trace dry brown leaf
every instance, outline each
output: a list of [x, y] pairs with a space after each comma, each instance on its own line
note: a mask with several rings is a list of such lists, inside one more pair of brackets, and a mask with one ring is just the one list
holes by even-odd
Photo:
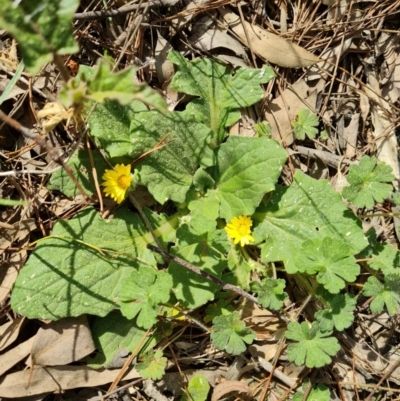
[[172, 62], [167, 59], [168, 52], [172, 49], [171, 44], [159, 34], [157, 40], [155, 52], [155, 66], [157, 74], [158, 80], [162, 86], [165, 82], [168, 83], [171, 81], [174, 74], [174, 67]]
[[10, 369], [30, 354], [32, 346], [34, 340], [34, 336], [28, 340], [20, 344], [16, 347], [11, 349], [5, 353], [0, 355], [0, 376], [1, 376]]
[[[394, 125], [388, 116], [391, 112], [391, 108], [388, 102], [377, 95], [380, 94], [380, 86], [373, 73], [369, 73], [367, 77], [367, 85], [365, 85], [364, 90], [368, 97], [374, 101], [371, 108], [373, 128], [373, 135], [376, 139], [377, 155], [378, 160], [384, 162], [390, 166], [396, 179], [400, 179], [400, 172], [398, 160], [397, 143], [397, 139], [395, 133]], [[399, 190], [396, 183], [396, 189]]]
[[[12, 244], [18, 241], [22, 240], [32, 231], [36, 228], [36, 224], [35, 219], [29, 218], [25, 220], [17, 223], [12, 224], [14, 228], [0, 228], [0, 255]], [[18, 211], [17, 214], [21, 212], [22, 211]], [[16, 217], [15, 215], [10, 218]]]
[[80, 360], [95, 350], [95, 346], [92, 339], [86, 316], [81, 316], [77, 318], [64, 318], [44, 326], [37, 333], [32, 349], [32, 360], [35, 365], [51, 366], [68, 364]]
[[[0, 385], [0, 397], [14, 398], [18, 398], [51, 392], [59, 393], [66, 390], [82, 387], [91, 387], [100, 386], [112, 382], [118, 374], [119, 370], [96, 370], [83, 366], [37, 367], [32, 370], [26, 370], [10, 374], [4, 377]], [[135, 369], [131, 369], [122, 380], [130, 380], [140, 378], [140, 376]]]
[[80, 194], [75, 196], [71, 199], [67, 198], [63, 198], [59, 199], [55, 202], [50, 205], [49, 210], [53, 213], [58, 217], [66, 213], [70, 210], [75, 208], [80, 205], [85, 204], [83, 203], [87, 200], [86, 199], [83, 195]]
[[251, 390], [249, 386], [248, 387], [245, 383], [238, 381], [227, 381], [217, 385], [214, 389], [211, 401], [216, 401], [222, 398], [227, 394], [233, 392], [246, 393], [250, 394]]
[[10, 47], [9, 48], [4, 50], [0, 50], [0, 62], [1, 68], [7, 71], [13, 72], [16, 71], [17, 67], [18, 67], [19, 63], [17, 56], [17, 47], [16, 42], [17, 41], [13, 40]]
[[195, 40], [189, 37], [189, 40], [193, 46], [203, 51], [209, 51], [216, 48], [224, 48], [228, 49], [232, 51], [238, 56], [245, 56], [246, 53], [242, 45], [234, 38], [230, 36], [224, 31], [220, 30], [216, 28], [214, 28], [207, 31], [200, 37]]
[[[318, 57], [297, 45], [282, 38], [257, 26], [244, 21], [242, 22], [236, 14], [226, 9], [220, 8], [219, 10], [223, 17], [229, 26], [240, 39], [244, 43], [263, 59], [277, 65], [288, 68], [299, 68], [311, 66], [321, 60]], [[247, 43], [246, 30], [251, 44]]]
[[8, 266], [4, 276], [2, 278], [0, 289], [0, 302], [4, 302], [7, 297], [11, 291], [12, 287], [17, 279], [18, 273], [25, 263], [27, 258], [27, 251], [23, 250], [15, 253], [9, 259], [7, 264]]
[[14, 342], [18, 336], [21, 328], [24, 321], [24, 317], [19, 317], [0, 326], [0, 351], [4, 350], [6, 348]]
[[281, 337], [275, 337], [276, 333], [282, 328], [282, 323], [276, 316], [266, 309], [260, 307], [247, 299], [245, 299], [241, 308], [241, 319], [246, 321], [248, 325], [252, 330], [256, 332], [257, 340], [263, 340], [267, 339], [272, 340], [276, 340]]
[[309, 108], [313, 112], [315, 111], [317, 95], [316, 90], [309, 94], [310, 88], [304, 80], [300, 80], [284, 90], [281, 96], [269, 103], [265, 115], [266, 120], [271, 124], [272, 138], [279, 142], [283, 142], [288, 146], [293, 143], [294, 139], [291, 122], [296, 119], [296, 115], [299, 110]]
[[256, 342], [250, 345], [248, 349], [252, 356], [256, 358], [261, 357], [267, 361], [272, 360], [277, 354], [279, 346], [279, 342], [284, 336], [287, 328], [281, 328], [275, 332], [273, 338], [269, 341]]
[[351, 159], [356, 155], [357, 147], [357, 140], [359, 132], [360, 117], [360, 113], [353, 113], [350, 121], [348, 125], [344, 127], [343, 138], [346, 144], [346, 148], [345, 157]]

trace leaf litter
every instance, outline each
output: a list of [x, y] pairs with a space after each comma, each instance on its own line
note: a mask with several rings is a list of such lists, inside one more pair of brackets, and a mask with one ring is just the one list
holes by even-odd
[[[140, 29], [132, 30], [132, 22], [139, 14], [138, 9], [112, 17], [103, 18], [107, 11], [82, 2], [74, 26], [82, 50], [74, 57], [79, 64], [93, 65], [100, 55], [118, 60], [120, 69], [132, 64], [138, 65], [138, 79], [149, 83], [167, 97], [170, 110], [179, 109], [182, 100], [170, 84], [173, 70], [166, 57], [158, 56], [168, 47], [186, 57], [191, 51], [198, 57], [219, 58], [235, 65], [261, 68], [266, 61], [273, 65], [277, 77], [264, 87], [263, 102], [240, 110], [242, 120], [257, 121], [268, 120], [272, 128], [272, 136], [288, 150], [290, 158], [282, 173], [282, 183], [292, 182], [294, 167], [309, 175], [321, 170], [331, 182], [349, 171], [348, 165], [360, 162], [365, 153], [392, 167], [397, 191], [399, 173], [397, 137], [400, 51], [396, 37], [400, 2], [391, 0], [365, 2], [348, 0], [315, 2], [307, 1], [264, 2], [256, 1], [235, 5], [227, 1], [186, 2], [161, 0], [148, 3], [141, 17]], [[114, 382], [120, 370], [88, 368], [83, 358], [94, 350], [87, 324], [69, 318], [53, 323], [37, 319], [21, 319], [9, 309], [9, 292], [27, 258], [30, 243], [49, 234], [58, 219], [69, 219], [93, 201], [76, 191], [69, 199], [48, 185], [53, 169], [57, 167], [50, 155], [36, 143], [3, 125], [0, 129], [0, 198], [26, 200], [29, 206], [0, 207], [2, 283], [0, 292], [3, 305], [1, 323], [0, 396], [12, 399], [63, 391], [74, 399], [79, 389], [102, 386], [103, 396], [107, 394], [107, 384]], [[315, 383], [337, 382], [341, 386], [330, 385], [331, 396], [339, 396], [341, 387], [345, 398], [371, 399], [374, 391], [384, 392], [386, 399], [395, 399], [399, 393], [400, 371], [396, 349], [399, 339], [397, 331], [398, 279], [391, 276], [384, 283], [370, 280], [365, 295], [375, 297], [370, 307], [379, 313], [385, 303], [390, 306], [383, 323], [378, 316], [366, 315], [367, 305], [359, 303], [352, 332], [342, 332], [336, 337], [345, 352], [333, 358], [333, 370], [319, 369], [313, 379]], [[233, 357], [215, 350], [203, 333], [190, 323], [181, 323], [183, 339], [193, 346], [186, 352], [172, 350], [166, 353], [170, 364], [179, 369], [180, 374], [166, 373], [163, 380], [171, 383], [154, 383], [158, 390], [152, 393], [155, 398], [166, 395], [178, 397], [184, 387], [183, 381], [176, 388], [176, 383], [195, 372], [204, 372], [212, 387], [211, 398], [216, 400], [229, 391], [252, 391], [253, 396], [282, 398], [281, 383], [294, 383], [303, 400], [305, 388], [300, 382], [305, 376], [281, 358], [283, 339], [280, 326], [268, 315], [272, 323], [263, 328], [257, 342], [260, 347], [269, 343], [275, 352], [276, 368], [281, 367], [286, 379], [267, 371], [257, 359], [239, 372], [238, 381], [216, 385], [227, 376], [225, 368], [233, 364]], [[23, 76], [3, 100], [2, 109], [30, 129], [39, 133], [37, 122], [30, 111], [43, 109], [44, 101], [55, 96], [57, 88], [51, 69], [46, 80]], [[327, 141], [318, 136], [296, 140], [291, 124], [300, 108], [317, 112], [321, 127], [329, 134]], [[15, 45], [3, 31], [0, 40], [1, 88], [6, 88], [19, 63]], [[372, 224], [384, 244], [397, 249], [398, 234], [389, 215], [363, 222], [365, 232]], [[50, 134], [52, 140], [72, 155], [80, 145], [79, 135], [73, 126], [59, 127]], [[290, 300], [284, 300], [287, 308], [302, 302], [306, 295], [300, 283], [288, 280]], [[300, 341], [317, 339], [322, 348], [326, 337], [315, 328], [313, 335], [303, 322], [303, 336]], [[142, 383], [139, 374], [129, 366], [125, 379], [140, 392]], [[29, 355], [43, 366], [34, 366], [32, 370], [23, 370]], [[380, 323], [377, 331], [363, 329], [367, 321]], [[391, 212], [384, 201], [369, 210]], [[302, 317], [314, 316], [313, 306], [306, 304]], [[248, 321], [255, 318], [259, 312], [255, 307], [253, 312], [246, 311]], [[44, 341], [42, 331], [52, 331], [55, 336]], [[237, 135], [244, 135], [244, 125], [237, 125]], [[337, 346], [329, 339], [328, 355]], [[79, 327], [86, 328], [86, 334], [82, 339]], [[340, 313], [332, 302], [332, 313]], [[91, 11], [97, 11], [99, 15], [89, 17]], [[129, 386], [120, 390], [129, 394]], [[386, 388], [379, 380], [386, 379]], [[318, 392], [319, 386], [309, 394]]]

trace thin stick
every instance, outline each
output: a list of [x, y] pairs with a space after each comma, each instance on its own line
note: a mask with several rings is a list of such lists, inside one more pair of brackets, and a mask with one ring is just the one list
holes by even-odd
[[123, 6], [116, 10], [111, 10], [93, 11], [80, 13], [76, 13], [73, 18], [76, 20], [102, 19], [110, 17], [115, 17], [127, 14], [142, 8], [148, 7], [165, 6], [168, 1], [157, 0], [153, 0], [143, 4], [134, 4]]
[[163, 136], [157, 144], [153, 146], [153, 148], [145, 152], [131, 162], [131, 166], [133, 166], [140, 161], [146, 157], [153, 152], [161, 149], [174, 141], [174, 139], [171, 140], [167, 142], [165, 142], [168, 137], [169, 137], [170, 133], [167, 133], [167, 134]]
[[30, 130], [22, 125], [17, 121], [4, 113], [0, 109], [0, 119], [5, 122], [17, 131], [18, 131], [24, 136], [35, 141], [40, 147], [46, 149], [51, 159], [59, 164], [63, 167], [78, 189], [82, 195], [86, 198], [88, 198], [88, 196], [82, 187], [73, 174], [72, 169], [68, 166], [66, 164], [63, 159], [59, 156], [57, 148], [53, 147], [45, 138], [37, 134], [32, 133]]
[[140, 205], [134, 196], [131, 191], [128, 196], [129, 196], [129, 200], [131, 201], [138, 211], [145, 224], [147, 228], [150, 232], [159, 249], [162, 250], [162, 246], [151, 225]]
[[[148, 244], [147, 247], [149, 249], [164, 256], [167, 260], [171, 260], [178, 264], [195, 273], [203, 277], [212, 282], [220, 287], [224, 290], [234, 292], [243, 297], [248, 299], [258, 305], [262, 307], [256, 298], [239, 287], [226, 283], [214, 276], [204, 271], [180, 258], [150, 244]], [[276, 314], [279, 318], [288, 323], [291, 320], [279, 314]]]

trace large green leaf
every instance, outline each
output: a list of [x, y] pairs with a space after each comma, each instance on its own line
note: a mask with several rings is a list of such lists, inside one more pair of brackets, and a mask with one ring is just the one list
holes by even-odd
[[[157, 342], [160, 338], [160, 334], [148, 336], [145, 329], [138, 327], [135, 321], [127, 319], [117, 311], [113, 311], [104, 317], [96, 317], [91, 328], [92, 335], [98, 352], [95, 357], [89, 360], [89, 366], [96, 369], [106, 366], [111, 363], [116, 354], [124, 349], [131, 352], [136, 351], [147, 350], [155, 346]], [[141, 346], [141, 349], [136, 349]]]
[[227, 134], [225, 128], [235, 123], [241, 117], [238, 109], [249, 106], [263, 99], [264, 93], [260, 85], [269, 81], [275, 76], [273, 69], [267, 66], [261, 69], [239, 68], [232, 75], [232, 70], [224, 65], [206, 58], [198, 58], [190, 62], [177, 52], [171, 51], [167, 58], [179, 67], [170, 86], [179, 91], [191, 95], [200, 97], [193, 100], [188, 104], [187, 111], [194, 114], [197, 120], [210, 127], [217, 135], [213, 142], [216, 146]]
[[[91, 162], [89, 152], [85, 150], [79, 150], [70, 159], [67, 164], [72, 169], [72, 173], [77, 180], [89, 196], [96, 192]], [[46, 187], [51, 190], [59, 190], [69, 197], [78, 195], [80, 193], [76, 185], [64, 169], [58, 169], [52, 176], [50, 180], [50, 184]], [[96, 171], [98, 183], [101, 183], [101, 178], [106, 168], [110, 168], [104, 158], [99, 151], [92, 150], [93, 166]]]
[[79, 0], [26, 0], [22, 1], [6, 0], [0, 0], [0, 26], [15, 36], [22, 51], [24, 61], [28, 70], [35, 74], [47, 62], [52, 61], [54, 53], [64, 55], [76, 53], [79, 49], [73, 37], [72, 28], [72, 19], [75, 12], [79, 5]]
[[265, 240], [262, 250], [262, 260], [267, 261], [284, 261], [286, 270], [290, 273], [296, 272], [295, 257], [300, 250], [304, 241], [328, 236], [340, 239], [350, 246], [352, 254], [356, 254], [368, 245], [360, 222], [349, 209], [344, 206], [340, 196], [330, 185], [326, 180], [315, 180], [296, 170], [293, 182], [290, 187], [278, 187], [271, 195], [267, 202], [252, 216], [257, 224], [253, 233], [256, 243]]
[[276, 142], [265, 137], [257, 138], [250, 138], [234, 136], [229, 138], [227, 142], [221, 145], [218, 151], [217, 158], [217, 165], [213, 170], [214, 177], [217, 183], [217, 190], [218, 197], [221, 203], [220, 216], [229, 221], [235, 216], [244, 215], [252, 215], [265, 194], [273, 190], [282, 168], [286, 160], [286, 152]]
[[[151, 149], [168, 133], [169, 144], [161, 149], [152, 153], [143, 160], [138, 166], [141, 183], [145, 184], [157, 201], [163, 204], [168, 199], [178, 202], [183, 202], [187, 191], [192, 183], [193, 177], [199, 165], [208, 166], [214, 163], [214, 158], [212, 152], [207, 143], [211, 136], [211, 131], [204, 125], [197, 122], [189, 114], [173, 112], [164, 115], [156, 111], [139, 113], [132, 122], [130, 137], [128, 138], [130, 147], [136, 147], [131, 151], [132, 158], [136, 157]], [[124, 151], [129, 154], [129, 148]]]
[[[78, 316], [85, 313], [103, 316], [115, 309], [122, 283], [138, 265], [137, 257], [141, 263], [156, 264], [154, 256], [145, 246], [153, 241], [152, 237], [137, 215], [125, 208], [119, 208], [113, 220], [102, 220], [94, 209], [87, 208], [70, 220], [57, 222], [53, 230], [51, 238], [45, 239], [38, 244], [20, 273], [14, 287], [11, 300], [13, 309], [17, 312], [30, 318], [50, 319], [54, 320], [68, 316]], [[162, 216], [147, 214], [153, 227], [157, 227], [156, 233], [162, 241], [174, 240], [174, 226], [177, 222], [175, 217], [168, 221]]]
[[[209, 227], [207, 223], [202, 231], [199, 226], [193, 227], [187, 224], [183, 224], [177, 231], [178, 244], [172, 248], [172, 252], [186, 261], [193, 264], [200, 269], [216, 277], [220, 278], [222, 273], [227, 267], [227, 262], [224, 256], [229, 247], [226, 235], [222, 230], [207, 231]], [[219, 288], [217, 285], [207, 280], [203, 277], [172, 261], [167, 269], [173, 279], [173, 291], [177, 299], [185, 306], [192, 309], [203, 305], [214, 298], [214, 294]], [[203, 234], [196, 234], [201, 231]]]

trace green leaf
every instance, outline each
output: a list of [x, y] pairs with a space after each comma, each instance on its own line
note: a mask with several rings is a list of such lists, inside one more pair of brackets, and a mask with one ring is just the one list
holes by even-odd
[[243, 289], [247, 291], [249, 289], [251, 276], [252, 268], [249, 261], [245, 258], [242, 252], [234, 245], [233, 241], [230, 241], [230, 249], [228, 255], [228, 267], [232, 273], [230, 275], [229, 273], [224, 275], [223, 280], [231, 284], [239, 286]]
[[321, 140], [325, 140], [329, 139], [329, 134], [326, 130], [322, 130], [320, 133], [320, 138]]
[[384, 278], [384, 283], [381, 283], [376, 277], [370, 276], [364, 286], [363, 294], [367, 297], [375, 297], [371, 303], [370, 308], [373, 313], [381, 313], [385, 306], [389, 315], [392, 316], [396, 314], [399, 308], [400, 300], [400, 277], [399, 273], [386, 274]]
[[[104, 367], [110, 364], [115, 356], [121, 349], [125, 349], [131, 352], [138, 351], [137, 348], [143, 341], [142, 349], [148, 349], [154, 347], [161, 338], [160, 334], [148, 336], [146, 330], [137, 326], [136, 322], [125, 318], [118, 311], [114, 311], [103, 317], [96, 317], [91, 327], [92, 336], [98, 351], [95, 357], [89, 360], [88, 366], [92, 368], [97, 369]], [[146, 341], [142, 340], [146, 337]]]
[[[189, 225], [183, 224], [177, 231], [178, 243], [172, 248], [171, 252], [188, 262], [193, 264], [200, 269], [220, 279], [222, 271], [227, 268], [227, 264], [224, 254], [227, 250], [230, 247], [225, 234], [222, 230], [206, 231], [201, 234], [197, 234]], [[180, 303], [186, 307], [192, 309], [196, 308], [214, 299], [214, 294], [220, 287], [199, 275], [172, 261], [168, 266], [168, 271], [173, 278], [173, 292]]]
[[253, 233], [256, 243], [266, 240], [262, 248], [262, 261], [267, 262], [283, 261], [287, 272], [291, 274], [299, 271], [294, 261], [300, 250], [304, 241], [320, 238], [327, 236], [340, 239], [350, 246], [352, 254], [356, 254], [368, 245], [360, 222], [351, 211], [344, 206], [340, 194], [334, 191], [329, 183], [325, 180], [316, 180], [307, 176], [300, 171], [296, 171], [292, 184], [288, 187], [277, 187], [266, 202], [262, 204], [253, 216], [255, 226]]
[[304, 399], [304, 392], [305, 392], [308, 385], [309, 380], [305, 379], [302, 384], [302, 388], [303, 392], [296, 392], [293, 397], [293, 401], [330, 401], [331, 398], [329, 389], [324, 385], [320, 383], [313, 387], [309, 393], [308, 392], [307, 398]]
[[104, 104], [97, 104], [91, 114], [89, 115], [88, 120], [91, 132], [91, 136], [94, 137], [99, 147], [106, 151], [110, 156], [116, 159], [116, 162], [121, 161], [120, 158], [125, 156], [127, 162], [133, 161], [133, 156], [129, 160], [126, 156], [131, 154], [135, 154], [135, 147], [133, 143], [129, 141], [130, 131], [130, 125], [136, 114], [146, 108], [141, 102], [134, 102], [129, 105], [120, 105], [117, 101], [105, 100]]
[[0, 205], [3, 206], [20, 206], [28, 204], [24, 201], [20, 200], [15, 200], [0, 198]]
[[[149, 190], [158, 202], [162, 204], [169, 199], [178, 202], [183, 202], [187, 191], [192, 183], [193, 177], [199, 166], [208, 166], [214, 162], [214, 157], [211, 150], [207, 144], [212, 132], [205, 126], [195, 121], [192, 116], [183, 113], [171, 112], [167, 116], [154, 111], [139, 113], [131, 123], [130, 136], [124, 139], [126, 146], [121, 146], [118, 151], [119, 156], [124, 152], [133, 159], [150, 150], [168, 133], [168, 145], [150, 154], [137, 166], [141, 183], [148, 186]], [[110, 153], [111, 158], [118, 155]]]
[[252, 330], [246, 327], [245, 322], [243, 322], [238, 312], [234, 312], [227, 316], [218, 316], [213, 319], [213, 331], [211, 334], [212, 343], [220, 350], [225, 350], [228, 354], [238, 355], [246, 350], [246, 344], [251, 344], [256, 336]]
[[157, 322], [157, 317], [159, 305], [167, 302], [170, 296], [170, 291], [172, 287], [172, 278], [168, 273], [161, 271], [156, 271], [151, 267], [140, 265], [138, 271], [133, 272], [126, 278], [122, 284], [119, 296], [119, 302], [122, 314], [130, 320], [137, 316], [137, 325], [146, 329], [150, 327]]
[[195, 173], [193, 179], [193, 185], [196, 191], [198, 191], [202, 194], [206, 193], [208, 189], [210, 189], [214, 188], [215, 181], [214, 180], [208, 172], [203, 168], [199, 168]]
[[260, 137], [264, 136], [270, 139], [272, 139], [272, 134], [271, 127], [269, 123], [265, 121], [263, 121], [254, 125], [254, 129], [255, 131], [258, 135]]
[[187, 111], [195, 115], [197, 120], [211, 128], [218, 135], [213, 139], [214, 147], [223, 140], [227, 133], [225, 128], [234, 124], [241, 117], [237, 109], [249, 106], [263, 99], [264, 93], [260, 85], [269, 82], [275, 75], [273, 69], [267, 66], [261, 69], [238, 68], [232, 76], [232, 70], [224, 65], [206, 58], [198, 58], [190, 62], [177, 52], [171, 51], [167, 58], [179, 67], [171, 83], [171, 87], [180, 92], [199, 97], [188, 104]]
[[[88, 151], [84, 150], [79, 150], [71, 157], [67, 164], [72, 170], [73, 175], [81, 185], [88, 195], [91, 195], [96, 192], [95, 183], [93, 176], [92, 167]], [[51, 176], [50, 183], [47, 187], [50, 190], [58, 190], [64, 193], [68, 197], [79, 195], [80, 192], [70, 177], [66, 172], [65, 169], [59, 169]], [[104, 158], [99, 151], [92, 150], [93, 164], [97, 175], [97, 179], [101, 184], [101, 178], [105, 170], [110, 168]]]
[[207, 323], [212, 321], [215, 317], [222, 315], [226, 316], [230, 315], [233, 311], [233, 306], [231, 305], [232, 301], [229, 299], [230, 300], [223, 299], [219, 299], [216, 303], [208, 304], [205, 311], [206, 315], [203, 320]]
[[86, 97], [91, 100], [101, 103], [103, 103], [105, 99], [116, 100], [123, 105], [130, 104], [133, 100], [138, 100], [161, 111], [166, 111], [166, 105], [161, 95], [154, 91], [147, 84], [137, 83], [136, 70], [132, 67], [116, 73], [111, 72], [111, 65], [107, 62], [101, 59], [95, 70], [95, 74], [89, 81], [87, 86], [88, 90]]
[[353, 295], [349, 294], [331, 294], [327, 291], [319, 289], [318, 294], [327, 304], [327, 308], [316, 312], [314, 317], [318, 320], [321, 331], [331, 331], [335, 328], [336, 330], [341, 331], [351, 326], [354, 320], [354, 312], [357, 301]]
[[286, 151], [279, 146], [276, 142], [265, 137], [259, 138], [251, 138], [235, 136], [228, 138], [227, 142], [219, 146], [217, 157], [217, 167], [213, 168], [212, 171], [217, 184], [217, 193], [221, 203], [220, 216], [229, 221], [235, 216], [244, 215], [251, 216], [265, 194], [273, 190], [287, 157]]
[[[120, 294], [122, 283], [138, 265], [136, 258], [140, 258], [141, 262], [156, 266], [156, 261], [152, 252], [145, 247], [149, 243], [153, 243], [153, 238], [138, 216], [122, 206], [117, 211], [113, 220], [103, 220], [93, 208], [87, 208], [68, 221], [58, 221], [55, 225], [51, 237], [40, 241], [19, 274], [13, 289], [11, 300], [13, 310], [26, 317], [55, 320], [69, 316], [77, 316], [87, 313], [103, 317], [115, 308], [115, 302]], [[164, 216], [146, 213], [151, 225], [157, 228], [156, 233], [163, 243], [174, 240], [177, 217], [172, 217], [168, 222]]]
[[304, 140], [306, 135], [311, 139], [315, 137], [318, 132], [317, 126], [319, 125], [318, 117], [314, 114], [308, 109], [302, 109], [297, 112], [297, 121], [292, 121], [291, 123], [295, 133], [297, 139]]
[[288, 296], [284, 290], [286, 283], [284, 279], [278, 279], [266, 278], [259, 282], [255, 282], [251, 283], [251, 290], [257, 293], [258, 297], [258, 300], [264, 308], [274, 310], [279, 310], [283, 305]]
[[299, 271], [306, 273], [311, 275], [317, 273], [317, 281], [325, 287], [330, 293], [337, 294], [345, 285], [345, 281], [350, 282], [355, 281], [360, 272], [360, 268], [355, 259], [351, 254], [351, 249], [343, 240], [330, 237], [326, 237], [307, 240], [303, 243], [300, 252], [296, 255], [295, 264]]
[[400, 204], [400, 192], [394, 192], [396, 193], [392, 193], [391, 201], [392, 200], [398, 207]]
[[377, 242], [376, 237], [376, 232], [372, 227], [366, 234], [369, 240], [369, 246], [362, 251], [359, 255], [359, 258], [368, 259], [366, 262], [370, 267], [376, 270], [381, 270], [385, 274], [391, 273], [400, 268], [400, 252], [394, 248], [391, 244], [385, 243], [381, 243]]
[[342, 193], [343, 197], [359, 207], [373, 208], [375, 202], [381, 202], [388, 197], [392, 190], [392, 185], [383, 183], [394, 180], [391, 167], [382, 162], [378, 163], [376, 157], [365, 156], [361, 158], [359, 166], [354, 164], [350, 166], [347, 178], [350, 185], [344, 188]]
[[217, 195], [214, 191], [208, 191], [205, 195], [199, 198], [195, 198], [188, 201], [188, 207], [191, 212], [191, 219], [190, 224], [192, 231], [201, 234], [216, 228], [216, 220], [219, 214], [219, 203]]
[[181, 401], [205, 401], [210, 390], [210, 386], [205, 376], [201, 374], [198, 374], [190, 380], [186, 391], [181, 398]]
[[5, 29], [15, 37], [22, 51], [24, 61], [28, 70], [33, 73], [37, 73], [43, 65], [53, 60], [53, 54], [66, 55], [77, 53], [79, 49], [73, 37], [72, 24], [72, 20], [75, 12], [79, 5], [79, 0], [32, 0], [26, 1], [0, 0], [0, 26]]
[[157, 380], [161, 379], [165, 373], [165, 369], [167, 365], [167, 358], [163, 357], [163, 353], [159, 350], [155, 351], [155, 352], [151, 350], [147, 353], [141, 357], [142, 361], [136, 364], [135, 367], [138, 372], [144, 379]]
[[290, 340], [297, 341], [288, 346], [287, 353], [288, 359], [299, 366], [305, 363], [308, 368], [321, 367], [332, 362], [330, 356], [334, 356], [341, 348], [336, 338], [330, 337], [331, 332], [322, 332], [317, 322], [313, 322], [311, 326], [306, 322], [302, 322], [300, 325], [298, 322], [290, 322], [285, 336]]

